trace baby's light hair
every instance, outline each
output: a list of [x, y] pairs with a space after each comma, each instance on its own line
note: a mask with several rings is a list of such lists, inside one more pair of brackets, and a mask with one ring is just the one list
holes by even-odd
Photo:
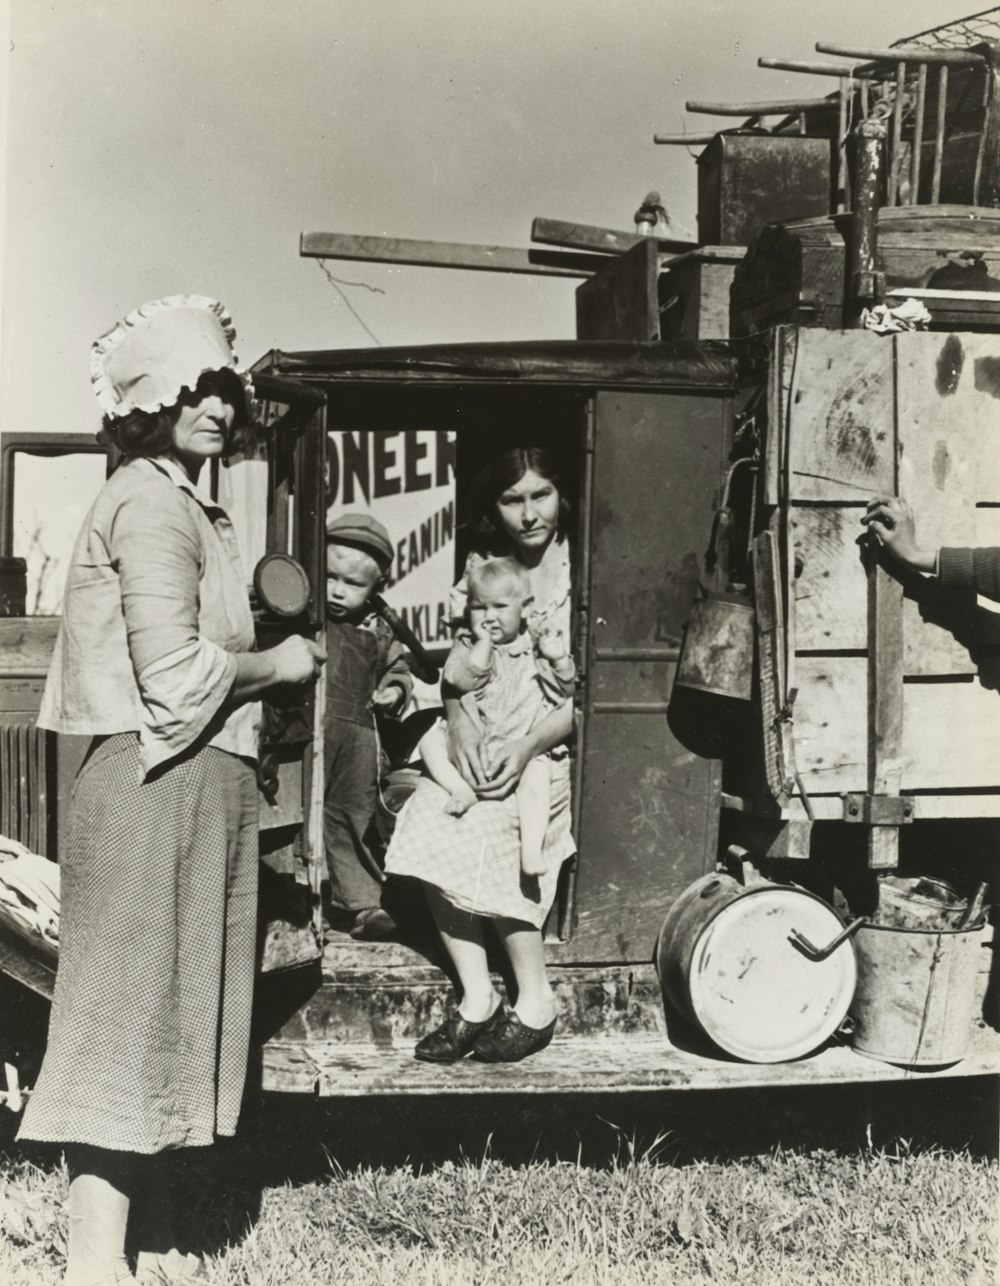
[[526, 568], [517, 560], [510, 557], [495, 557], [483, 561], [470, 570], [467, 577], [468, 593], [471, 600], [475, 592], [483, 593], [489, 585], [504, 581], [512, 581], [516, 587], [522, 603], [532, 599], [531, 583]]

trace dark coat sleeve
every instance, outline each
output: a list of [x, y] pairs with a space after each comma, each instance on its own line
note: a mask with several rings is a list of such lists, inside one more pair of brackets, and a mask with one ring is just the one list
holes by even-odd
[[939, 552], [938, 575], [941, 585], [968, 588], [995, 601], [1000, 601], [1000, 548], [992, 547], [966, 548], [944, 547]]

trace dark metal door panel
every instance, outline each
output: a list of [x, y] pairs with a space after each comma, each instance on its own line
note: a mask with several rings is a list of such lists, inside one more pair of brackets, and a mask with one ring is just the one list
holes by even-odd
[[563, 957], [580, 960], [649, 960], [665, 913], [681, 889], [712, 866], [717, 838], [719, 766], [682, 745], [668, 727], [668, 706], [682, 631], [695, 597], [720, 486], [730, 415], [728, 397], [610, 392], [597, 395], [593, 452], [586, 703], [582, 744], [582, 790], [574, 930]]

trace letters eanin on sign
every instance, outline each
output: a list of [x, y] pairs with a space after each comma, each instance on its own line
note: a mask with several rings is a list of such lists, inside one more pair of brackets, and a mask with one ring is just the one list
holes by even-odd
[[454, 461], [454, 431], [432, 430], [330, 431], [327, 458], [327, 505], [331, 515], [346, 511], [368, 511], [387, 527], [395, 548], [387, 596], [391, 606], [397, 610], [421, 642], [444, 645], [450, 641], [448, 606], [449, 592], [455, 578], [454, 559], [455, 508]]

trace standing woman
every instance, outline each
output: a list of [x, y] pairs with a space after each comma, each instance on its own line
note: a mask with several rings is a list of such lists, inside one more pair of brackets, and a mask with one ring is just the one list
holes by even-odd
[[299, 636], [257, 654], [245, 577], [229, 518], [196, 484], [205, 461], [224, 456], [249, 416], [251, 387], [231, 348], [235, 333], [221, 304], [201, 296], [175, 296], [143, 305], [92, 346], [91, 376], [104, 416], [103, 434], [125, 457], [97, 497], [78, 535], [68, 574], [62, 621], [38, 723], [53, 731], [94, 737], [73, 789], [70, 828], [61, 856], [62, 902], [60, 956], [45, 1059], [19, 1137], [63, 1143], [70, 1175], [67, 1286], [95, 1286], [132, 1279], [124, 1240], [138, 1253], [139, 1280], [158, 1281], [193, 1267], [175, 1248], [159, 1154], [234, 1133], [245, 1080], [255, 962], [258, 798], [255, 777], [260, 695], [279, 685], [313, 682], [325, 657], [321, 647]]
[[[416, 1044], [415, 1057], [424, 1061], [454, 1063], [474, 1051], [481, 1060], [496, 1062], [517, 1061], [547, 1046], [556, 1025], [556, 1003], [545, 969], [542, 929], [554, 899], [560, 866], [575, 851], [570, 829], [570, 765], [566, 743], [572, 731], [572, 704], [569, 699], [538, 722], [527, 735], [509, 742], [485, 763], [480, 734], [455, 697], [445, 696], [450, 756], [480, 800], [459, 818], [444, 811], [449, 795], [429, 779], [422, 780], [399, 818], [386, 857], [386, 873], [415, 877], [423, 883], [435, 924], [458, 977], [461, 993], [456, 1011]], [[478, 548], [469, 556], [463, 576], [452, 593], [452, 617], [464, 615], [468, 573], [488, 556], [513, 556], [527, 571], [533, 597], [525, 616], [532, 636], [551, 628], [571, 640], [571, 594], [568, 525], [569, 507], [557, 459], [541, 448], [517, 448], [496, 456], [475, 485], [470, 522]], [[552, 751], [550, 815], [544, 846], [546, 873], [538, 878], [521, 872], [518, 810], [514, 790], [529, 760], [547, 751]], [[513, 1009], [506, 1010], [494, 989], [486, 956], [485, 924], [491, 923], [511, 964], [518, 991]]]

